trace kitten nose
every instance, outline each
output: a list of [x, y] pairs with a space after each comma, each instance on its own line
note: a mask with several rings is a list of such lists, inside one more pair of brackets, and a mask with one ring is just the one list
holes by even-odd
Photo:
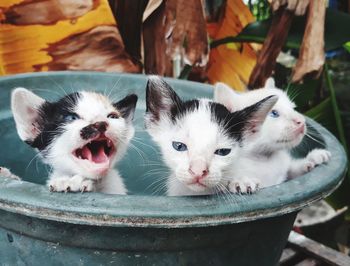
[[189, 168], [189, 173], [194, 177], [201, 179], [208, 175], [209, 171], [209, 170], [205, 162], [195, 162], [197, 163], [192, 163]]
[[298, 118], [294, 118], [296, 119], [293, 119], [293, 122], [297, 125], [301, 125], [303, 122], [303, 120]]
[[97, 129], [98, 131], [102, 133], [106, 131], [108, 126], [108, 123], [104, 121], [100, 121], [102, 122], [97, 122], [93, 124], [93, 127]]

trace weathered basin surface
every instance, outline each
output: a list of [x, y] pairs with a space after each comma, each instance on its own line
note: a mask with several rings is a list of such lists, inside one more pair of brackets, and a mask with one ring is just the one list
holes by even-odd
[[[25, 180], [21, 181], [0, 178], [0, 265], [106, 265], [272, 265], [276, 264], [286, 241], [297, 211], [308, 204], [325, 197], [341, 183], [346, 167], [346, 158], [343, 148], [327, 130], [308, 119], [309, 125], [320, 134], [315, 142], [308, 138], [295, 153], [301, 155], [313, 147], [325, 145], [333, 154], [331, 162], [316, 168], [310, 173], [280, 185], [261, 190], [256, 194], [248, 196], [232, 195], [228, 197], [219, 196], [205, 197], [167, 197], [162, 194], [162, 177], [166, 176], [167, 169], [159, 164], [159, 155], [143, 128], [143, 120], [146, 77], [141, 75], [125, 75], [85, 72], [53, 72], [13, 76], [0, 79], [0, 164], [9, 168]], [[119, 99], [128, 93], [137, 92], [139, 99], [135, 120], [137, 131], [133, 144], [124, 160], [118, 166], [132, 195], [122, 196], [93, 193], [77, 194], [50, 193], [44, 185], [48, 170], [35, 155], [34, 151], [21, 142], [17, 135], [9, 106], [11, 89], [19, 86], [28, 88], [48, 99], [56, 99], [67, 93], [82, 89], [98, 91], [110, 94], [112, 98]], [[177, 92], [185, 98], [202, 97], [212, 97], [211, 86], [176, 80], [169, 80]]]

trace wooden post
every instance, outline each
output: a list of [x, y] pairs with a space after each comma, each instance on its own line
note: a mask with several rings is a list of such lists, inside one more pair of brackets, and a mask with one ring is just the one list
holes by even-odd
[[294, 12], [289, 10], [285, 7], [281, 7], [280, 9], [276, 11], [273, 17], [272, 21], [267, 37], [264, 42], [263, 47], [258, 57], [257, 62], [253, 70], [249, 80], [248, 87], [251, 89], [260, 88], [264, 86], [267, 79], [271, 76], [276, 64], [276, 60], [287, 38], [290, 27], [294, 16]]

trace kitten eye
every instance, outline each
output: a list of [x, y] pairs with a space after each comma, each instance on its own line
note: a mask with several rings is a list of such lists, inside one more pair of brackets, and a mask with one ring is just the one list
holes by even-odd
[[231, 151], [231, 149], [227, 149], [223, 148], [224, 149], [219, 149], [214, 152], [214, 154], [221, 155], [219, 156], [224, 156], [228, 155]]
[[80, 119], [80, 117], [76, 114], [73, 113], [69, 114], [63, 115], [63, 120], [67, 122], [69, 122]]
[[186, 151], [187, 149], [187, 147], [184, 143], [178, 142], [173, 141], [172, 144], [173, 148], [178, 151]]
[[119, 115], [117, 113], [113, 112], [109, 114], [108, 113], [107, 118], [115, 119], [118, 119], [119, 117]]
[[277, 110], [273, 109], [270, 113], [270, 116], [274, 118], [276, 118], [280, 116], [279, 112]]

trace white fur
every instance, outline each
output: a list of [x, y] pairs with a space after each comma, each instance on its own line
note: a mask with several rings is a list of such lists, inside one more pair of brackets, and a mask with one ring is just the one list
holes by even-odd
[[[16, 122], [16, 126], [19, 137], [24, 141], [30, 141], [34, 139], [39, 133], [38, 125], [36, 120], [37, 116], [38, 108], [46, 101], [25, 88], [18, 88], [13, 91], [11, 99], [11, 106], [12, 110], [17, 110], [13, 114]], [[29, 102], [31, 104], [25, 104]]]
[[[237, 149], [239, 149], [238, 144], [234, 142], [220, 130], [217, 124], [211, 121], [211, 114], [208, 109], [207, 100], [201, 99], [198, 111], [189, 114], [182, 118], [181, 121], [174, 126], [167, 116], [164, 115], [158, 125], [150, 125], [148, 128], [149, 132], [156, 143], [160, 146], [165, 163], [170, 167], [173, 173], [168, 179], [168, 195], [172, 196], [181, 195], [197, 195], [212, 194], [219, 189], [222, 182], [222, 177], [225, 176], [225, 170], [228, 169], [231, 162], [234, 158]], [[190, 185], [193, 178], [188, 170], [190, 165], [194, 166], [203, 164], [207, 166], [209, 170], [209, 175], [202, 181], [207, 187], [207, 189], [197, 184]], [[183, 142], [188, 146], [188, 151], [180, 152], [175, 150], [172, 146], [173, 141]], [[231, 153], [226, 156], [214, 155], [214, 151], [221, 148], [232, 148]]]
[[[293, 159], [290, 154], [290, 150], [300, 144], [306, 132], [305, 118], [301, 114], [294, 110], [295, 104], [290, 100], [285, 92], [276, 88], [273, 78], [269, 78], [264, 88], [240, 94], [235, 92], [225, 84], [219, 82], [215, 87], [214, 100], [223, 104], [232, 111], [240, 110], [272, 94], [276, 95], [280, 98], [272, 109], [278, 111], [279, 117], [275, 118], [270, 116], [267, 117], [257, 138], [253, 141], [245, 146], [238, 160], [234, 161], [231, 168], [230, 175], [232, 179], [229, 184], [229, 188], [233, 193], [238, 191], [245, 192], [249, 189], [253, 192], [260, 187], [266, 187], [278, 184], [290, 178], [293, 178], [308, 172], [316, 166], [330, 160], [330, 154], [327, 150], [321, 149], [312, 150], [304, 159]], [[296, 129], [304, 125], [304, 132]], [[251, 182], [250, 186], [244, 185]]]
[[5, 167], [0, 167], [0, 176], [5, 178], [9, 178], [19, 180], [21, 180], [21, 178], [11, 172], [10, 169], [9, 169]]
[[[187, 113], [181, 117], [174, 123], [171, 119], [169, 113], [171, 108], [174, 104], [164, 84], [158, 77], [153, 76], [149, 78], [155, 88], [154, 91], [160, 96], [154, 98], [161, 103], [161, 109], [159, 115], [159, 120], [154, 119], [152, 112], [146, 113], [145, 120], [147, 130], [153, 139], [160, 147], [163, 158], [165, 162], [171, 170], [171, 174], [167, 179], [167, 193], [169, 196], [190, 195], [205, 195], [228, 191], [226, 187], [228, 180], [224, 178], [227, 177], [233, 160], [235, 161], [241, 149], [238, 141], [228, 136], [217, 122], [213, 120], [209, 105], [210, 100], [204, 99], [199, 99], [199, 107], [194, 111]], [[275, 97], [268, 100], [252, 115], [251, 119], [254, 120], [255, 130], [258, 131], [263, 121], [270, 109], [277, 99]], [[207, 168], [208, 174], [201, 181], [204, 186], [194, 182], [195, 178], [191, 172], [192, 171], [200, 173]], [[172, 141], [185, 143], [188, 149], [185, 151], [178, 151], [173, 148]], [[217, 149], [231, 149], [231, 152], [225, 156], [214, 154]], [[255, 136], [247, 128], [246, 141]]]
[[[107, 118], [107, 115], [116, 110], [107, 98], [100, 94], [83, 91], [79, 99], [72, 112], [78, 114], [80, 118], [67, 124], [62, 128], [63, 133], [54, 138], [50, 144], [43, 152], [43, 161], [52, 167], [52, 172], [47, 183], [51, 190], [59, 192], [92, 191], [114, 194], [126, 194], [127, 192], [122, 180], [118, 172], [112, 169], [116, 162], [121, 159], [125, 152], [130, 141], [134, 134], [134, 129], [131, 122], [121, 117], [117, 119]], [[103, 121], [108, 122], [108, 128], [104, 135], [114, 142], [116, 153], [108, 163], [102, 163], [96, 164], [85, 160], [81, 160], [74, 156], [72, 152], [88, 143], [91, 140], [85, 140], [81, 138], [80, 133], [81, 129], [93, 123]], [[12, 108], [18, 132], [22, 140], [33, 140], [36, 136], [26, 132], [31, 132], [31, 122], [35, 120], [40, 105], [46, 101], [27, 90], [22, 88], [14, 90], [12, 97]], [[27, 115], [25, 111], [32, 108], [34, 117]]]

